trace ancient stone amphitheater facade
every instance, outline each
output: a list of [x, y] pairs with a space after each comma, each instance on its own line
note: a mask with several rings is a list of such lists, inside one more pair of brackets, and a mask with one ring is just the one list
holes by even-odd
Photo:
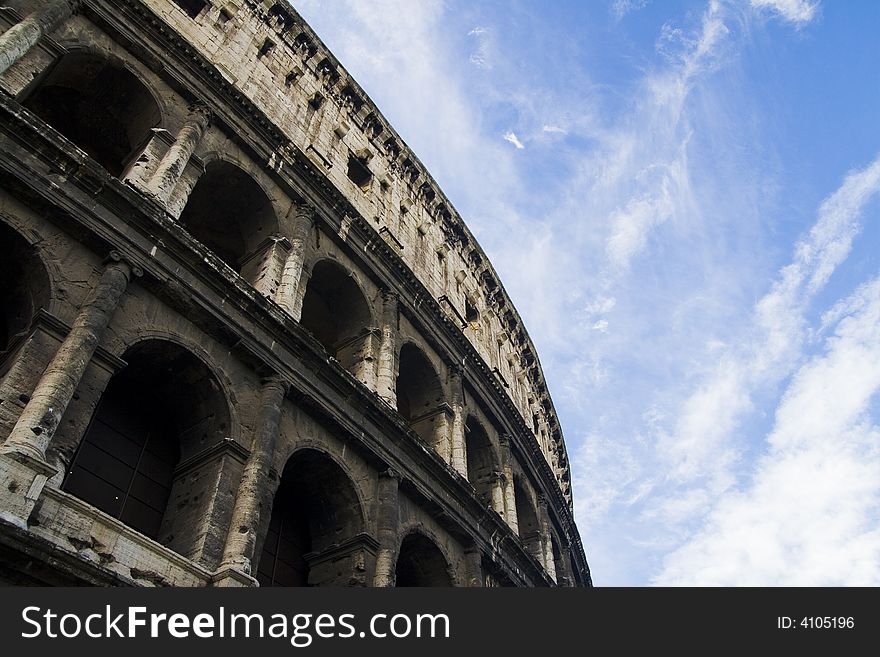
[[252, 0], [14, 0], [0, 11], [0, 421], [0, 582], [28, 584], [466, 586], [589, 586], [591, 578], [572, 513], [570, 470], [562, 435], [533, 345], [486, 256], [441, 190], [353, 79], [288, 3]]

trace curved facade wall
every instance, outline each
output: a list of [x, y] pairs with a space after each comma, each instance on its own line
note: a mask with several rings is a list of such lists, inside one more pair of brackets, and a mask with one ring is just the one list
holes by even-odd
[[423, 166], [298, 14], [285, 3], [236, 0], [215, 4], [202, 0], [20, 0], [0, 12], [0, 228], [3, 326], [0, 349], [1, 580], [24, 583], [133, 583], [145, 585], [590, 586], [589, 569], [572, 515], [569, 466], [561, 432], [533, 346], [487, 257]]

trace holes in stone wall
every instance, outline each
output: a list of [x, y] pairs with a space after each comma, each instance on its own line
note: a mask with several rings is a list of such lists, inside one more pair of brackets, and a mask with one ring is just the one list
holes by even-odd
[[466, 297], [465, 300], [465, 320], [470, 324], [474, 324], [478, 322], [480, 318], [480, 314], [474, 303], [470, 299]]
[[354, 155], [349, 156], [347, 173], [350, 180], [363, 190], [369, 189], [373, 176], [368, 166], [365, 158], [360, 158]]
[[289, 71], [285, 78], [285, 86], [289, 87], [296, 83], [296, 81], [301, 77], [302, 71], [298, 68], [296, 68], [290, 71]]
[[293, 16], [290, 13], [281, 3], [275, 3], [270, 9], [268, 13], [269, 17], [274, 20], [282, 32], [289, 29], [293, 26], [294, 22]]
[[233, 11], [228, 8], [224, 7], [220, 9], [217, 20], [217, 26], [225, 27], [228, 22], [233, 19], [234, 15]]
[[267, 38], [263, 43], [259, 49], [257, 54], [258, 58], [263, 58], [269, 55], [274, 49], [276, 44], [271, 40]]
[[209, 2], [206, 0], [173, 0], [173, 2], [183, 10], [191, 19], [195, 19], [205, 8], [209, 6]]

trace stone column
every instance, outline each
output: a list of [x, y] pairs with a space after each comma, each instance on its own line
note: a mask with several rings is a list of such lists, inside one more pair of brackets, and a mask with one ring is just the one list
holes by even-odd
[[434, 433], [433, 438], [433, 446], [441, 458], [447, 463], [451, 463], [452, 458], [450, 438], [454, 416], [451, 406], [444, 402], [438, 406], [435, 417]]
[[315, 212], [313, 208], [305, 203], [294, 206], [292, 213], [293, 217], [292, 233], [290, 241], [291, 248], [286, 259], [281, 276], [281, 281], [276, 291], [274, 299], [278, 305], [298, 321], [301, 314], [301, 308], [297, 302], [299, 292], [298, 288], [301, 280], [308, 242], [315, 220]]
[[491, 501], [492, 507], [502, 518], [506, 518], [506, 506], [504, 492], [504, 485], [505, 477], [502, 471], [495, 471], [492, 473], [491, 488]]
[[275, 376], [263, 381], [260, 405], [253, 435], [250, 454], [244, 469], [237, 493], [219, 570], [235, 569], [250, 575], [258, 536], [257, 532], [270, 512], [274, 488], [269, 485], [269, 475], [274, 461], [283, 401], [287, 390], [287, 384], [279, 377]]
[[465, 565], [466, 571], [465, 582], [465, 586], [470, 587], [484, 587], [484, 579], [482, 565], [482, 554], [480, 550], [477, 546], [471, 546], [465, 549]]
[[391, 290], [382, 290], [381, 333], [377, 373], [377, 394], [392, 406], [396, 408], [396, 361], [398, 342], [398, 317], [399, 295]]
[[264, 296], [274, 299], [280, 284], [284, 261], [290, 248], [290, 243], [285, 237], [278, 235], [273, 235], [262, 242], [257, 248], [242, 264], [241, 275], [252, 284], [257, 291]]
[[461, 366], [456, 366], [451, 369], [450, 382], [451, 407], [453, 415], [450, 429], [451, 465], [466, 478], [468, 474], [467, 469], [467, 460], [465, 434], [464, 399], [463, 391], [462, 370]]
[[516, 509], [515, 490], [512, 467], [512, 460], [510, 446], [510, 437], [507, 433], [499, 435], [500, 456], [503, 478], [502, 483], [503, 489], [505, 516], [507, 523], [515, 534], [518, 534], [518, 521]]
[[195, 149], [201, 140], [210, 122], [210, 113], [205, 107], [198, 105], [191, 108], [190, 115], [178, 134], [174, 142], [162, 158], [147, 184], [147, 190], [155, 196], [163, 205], [167, 204]]
[[132, 274], [139, 275], [140, 271], [122, 260], [118, 253], [112, 252], [101, 278], [80, 310], [68, 334], [44, 372], [12, 431], [0, 449], [3, 454], [19, 453], [40, 461], [45, 461], [45, 452], [53, 437], [60, 421], [81, 379], [126, 288]]
[[377, 538], [379, 543], [373, 585], [377, 587], [394, 587], [396, 582], [396, 564], [399, 546], [399, 483], [400, 475], [390, 468], [379, 475], [377, 502]]
[[0, 37], [0, 75], [7, 70], [21, 58], [46, 35], [51, 33], [78, 10], [81, 0], [52, 0], [51, 2], [28, 16], [5, 32]]
[[553, 556], [552, 545], [551, 526], [548, 508], [548, 503], [545, 496], [542, 494], [538, 496], [538, 519], [542, 552], [542, 559], [545, 569], [552, 579], [556, 581], [555, 561]]

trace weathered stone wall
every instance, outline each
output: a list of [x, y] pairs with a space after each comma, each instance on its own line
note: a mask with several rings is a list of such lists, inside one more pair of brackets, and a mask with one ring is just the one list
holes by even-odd
[[[546, 437], [539, 441], [549, 463], [563, 469], [567, 468], [560, 429], [548, 395], [534, 349], [485, 254], [423, 166], [391, 128], [374, 105], [299, 16], [287, 7], [274, 13], [269, 10], [281, 4], [274, 1], [234, 0], [220, 7], [209, 6], [194, 20], [168, 0], [149, 0], [145, 2], [219, 69], [225, 78], [246, 94], [297, 147], [306, 154], [399, 254], [436, 298], [444, 298], [449, 314], [500, 379], [529, 427], [537, 414]], [[358, 184], [348, 176], [350, 158], [361, 159], [372, 176], [366, 184]], [[477, 319], [468, 322], [468, 306], [474, 309]]]
[[[438, 549], [453, 585], [589, 583], [589, 576], [570, 508], [570, 478], [561, 435], [532, 347], [485, 256], [431, 179], [362, 92], [296, 14], [236, 0], [192, 19], [168, 1], [90, 0], [1, 74], [3, 143], [0, 153], [0, 219], [46, 268], [45, 297], [0, 362], [0, 473], [8, 483], [0, 494], [1, 547], [15, 554], [44, 555], [60, 549], [66, 556], [44, 581], [199, 585], [252, 584], [281, 475], [298, 454], [318, 454], [351, 485], [361, 524], [307, 555], [315, 583], [386, 586], [394, 583], [394, 561], [407, 535], [422, 536]], [[171, 369], [160, 387], [168, 408], [186, 407], [193, 412], [178, 435], [180, 452], [161, 529], [153, 540], [65, 492], [65, 480], [109, 387], [144, 344], [166, 345], [204, 367], [203, 399]], [[26, 107], [71, 52], [125, 73], [149, 92], [159, 117], [115, 178]], [[413, 346], [436, 374], [438, 405], [411, 421], [398, 414], [394, 388], [404, 344]], [[199, 224], [195, 198], [239, 201], [222, 191], [231, 174], [261, 210], [248, 220], [248, 208], [208, 207], [229, 222], [219, 234]], [[467, 423], [485, 430], [489, 450], [477, 480], [468, 481]], [[327, 343], [319, 324], [356, 312], [361, 323]], [[46, 4], [22, 0], [0, 14], [9, 26]], [[208, 246], [239, 230], [241, 247], [230, 256]], [[35, 399], [61, 410], [57, 425], [39, 417]], [[331, 313], [322, 319], [305, 302], [308, 294], [319, 297]], [[43, 370], [71, 375], [60, 389], [49, 383]], [[264, 144], [275, 126], [289, 139], [285, 146]], [[220, 73], [217, 92], [200, 75], [212, 67]], [[265, 117], [239, 114], [248, 97]], [[526, 536], [516, 509], [535, 515]], [[455, 341], [462, 334], [476, 350], [476, 359]], [[71, 365], [70, 353], [85, 354], [81, 372]], [[205, 57], [193, 70], [194, 48]], [[163, 51], [155, 40], [171, 39]]]

